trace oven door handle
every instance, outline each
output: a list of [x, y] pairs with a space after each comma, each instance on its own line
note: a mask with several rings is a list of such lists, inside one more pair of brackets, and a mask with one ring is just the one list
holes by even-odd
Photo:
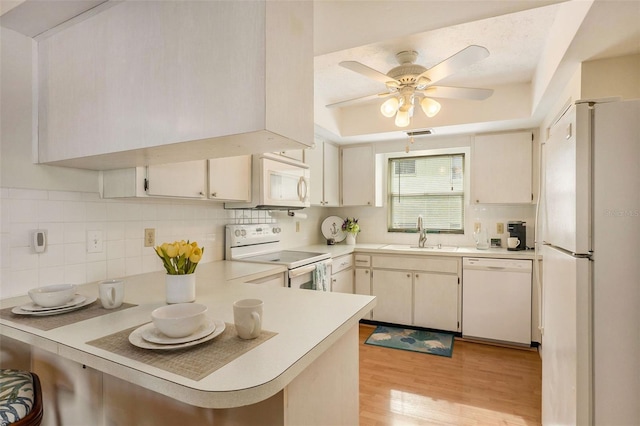
[[[312, 264], [293, 269], [294, 270], [289, 270], [289, 276], [290, 278], [294, 278], [304, 274], [312, 272], [316, 269], [316, 264], [318, 263], [313, 263], [315, 264]], [[327, 261], [317, 262], [319, 263], [323, 263], [327, 265], [331, 265], [331, 260], [325, 260]]]

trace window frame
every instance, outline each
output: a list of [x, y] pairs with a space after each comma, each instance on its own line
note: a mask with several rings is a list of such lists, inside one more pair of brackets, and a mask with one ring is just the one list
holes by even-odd
[[[393, 178], [395, 171], [394, 161], [413, 160], [430, 157], [461, 157], [462, 173], [462, 193], [458, 192], [456, 196], [461, 196], [462, 206], [461, 229], [438, 229], [428, 228], [428, 233], [451, 234], [464, 235], [466, 218], [467, 202], [470, 188], [468, 184], [469, 181], [467, 163], [468, 159], [467, 154], [464, 150], [447, 151], [448, 152], [417, 152], [410, 155], [395, 155], [391, 154], [386, 156], [386, 181], [387, 223], [387, 232], [394, 233], [418, 233], [417, 228], [396, 228], [392, 227], [393, 192], [391, 187]], [[439, 196], [443, 194], [432, 194]]]

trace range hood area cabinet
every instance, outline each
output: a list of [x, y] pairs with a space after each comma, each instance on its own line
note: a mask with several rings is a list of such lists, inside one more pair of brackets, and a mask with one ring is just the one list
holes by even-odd
[[533, 133], [528, 131], [481, 135], [475, 136], [472, 145], [471, 157], [472, 161], [471, 182], [471, 198], [474, 204], [529, 204], [533, 202], [532, 180], [533, 146]]
[[39, 162], [53, 165], [104, 170], [304, 148], [313, 144], [313, 2], [261, 1], [255, 2], [209, 1], [150, 2], [122, 1], [57, 32], [38, 42]]
[[102, 171], [102, 198], [172, 197], [199, 200], [226, 201], [249, 201], [251, 197], [251, 155], [157, 165]]
[[304, 160], [305, 164], [309, 165], [311, 185], [310, 188], [310, 202], [312, 206], [335, 207], [340, 206], [339, 191], [340, 193], [339, 174], [339, 166], [340, 162], [339, 147], [329, 142], [322, 139], [316, 138], [314, 146], [304, 150]]

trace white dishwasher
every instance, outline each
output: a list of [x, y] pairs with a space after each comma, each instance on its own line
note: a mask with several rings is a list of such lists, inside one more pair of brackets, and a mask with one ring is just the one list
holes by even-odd
[[532, 282], [531, 278], [532, 260], [495, 259], [491, 258], [465, 258], [463, 259], [462, 308], [462, 337], [486, 339], [496, 341], [515, 343], [530, 346], [531, 342], [531, 296]]

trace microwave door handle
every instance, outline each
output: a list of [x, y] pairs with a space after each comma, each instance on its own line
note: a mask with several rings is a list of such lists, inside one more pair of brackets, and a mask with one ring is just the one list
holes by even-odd
[[298, 182], [298, 186], [297, 189], [299, 200], [304, 201], [306, 201], [308, 197], [308, 186], [307, 179], [303, 176], [301, 176]]

